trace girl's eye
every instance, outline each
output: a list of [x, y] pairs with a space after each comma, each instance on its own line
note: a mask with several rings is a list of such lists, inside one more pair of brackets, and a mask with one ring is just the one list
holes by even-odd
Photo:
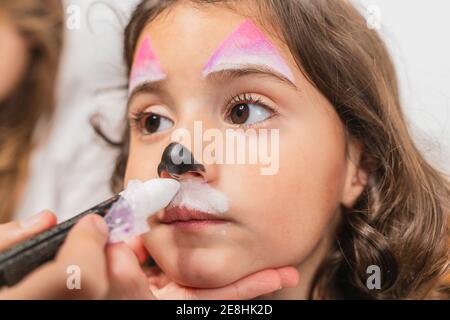
[[140, 120], [139, 126], [144, 133], [145, 134], [151, 134], [169, 129], [173, 126], [174, 122], [167, 118], [153, 113], [149, 113], [149, 114], [143, 116]]
[[271, 117], [272, 113], [265, 107], [256, 104], [246, 103], [242, 103], [233, 107], [230, 112], [229, 117], [230, 121], [234, 124], [245, 125], [251, 125], [256, 123], [261, 122]]

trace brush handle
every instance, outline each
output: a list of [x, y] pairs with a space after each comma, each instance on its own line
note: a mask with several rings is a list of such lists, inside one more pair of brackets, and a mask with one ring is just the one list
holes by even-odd
[[62, 223], [57, 225], [49, 230], [24, 241], [16, 245], [4, 252], [0, 254], [0, 288], [6, 286], [13, 286], [28, 274], [43, 264], [53, 259], [56, 255], [72, 227], [84, 216], [90, 214], [96, 214], [103, 217], [111, 206], [121, 197], [117, 195], [96, 206]]

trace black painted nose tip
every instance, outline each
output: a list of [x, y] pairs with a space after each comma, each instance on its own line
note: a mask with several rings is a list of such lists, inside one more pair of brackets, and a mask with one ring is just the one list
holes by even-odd
[[167, 172], [172, 178], [179, 179], [183, 174], [188, 173], [205, 173], [205, 167], [201, 164], [196, 161], [193, 156], [189, 149], [182, 145], [178, 143], [172, 143], [167, 146], [163, 153], [160, 164], [158, 166], [158, 175], [160, 178], [163, 172]]

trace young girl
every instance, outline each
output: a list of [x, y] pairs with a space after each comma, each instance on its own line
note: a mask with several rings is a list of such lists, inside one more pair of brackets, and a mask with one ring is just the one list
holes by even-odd
[[205, 163], [203, 172], [181, 175], [180, 180], [200, 180], [226, 195], [230, 205], [226, 214], [219, 217], [202, 215], [203, 224], [195, 224], [194, 210], [178, 207], [166, 210], [149, 221], [152, 229], [144, 238], [146, 246], [158, 266], [167, 277], [181, 285], [202, 288], [220, 287], [261, 269], [292, 265], [299, 270], [301, 281], [296, 288], [277, 291], [271, 298], [355, 298], [384, 299], [436, 297], [448, 265], [448, 219], [450, 192], [448, 180], [425, 160], [412, 141], [401, 106], [394, 66], [380, 37], [348, 1], [338, 0], [297, 1], [293, 0], [229, 1], [208, 1], [144, 0], [137, 8], [126, 30], [125, 57], [130, 72], [129, 127], [125, 134], [112, 183], [117, 192], [130, 178], [143, 180], [156, 177], [158, 164], [175, 131], [181, 128], [193, 134], [195, 121], [220, 131], [244, 129], [279, 129], [279, 170], [273, 175], [261, 175], [259, 167], [252, 164]]

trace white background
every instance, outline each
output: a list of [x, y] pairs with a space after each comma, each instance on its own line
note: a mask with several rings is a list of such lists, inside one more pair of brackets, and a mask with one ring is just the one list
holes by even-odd
[[381, 15], [381, 27], [380, 32], [388, 45], [395, 61], [401, 86], [402, 98], [405, 112], [410, 120], [412, 132], [419, 146], [433, 163], [450, 174], [450, 0], [355, 0], [362, 12], [367, 16], [367, 9], [371, 4], [379, 7]]

